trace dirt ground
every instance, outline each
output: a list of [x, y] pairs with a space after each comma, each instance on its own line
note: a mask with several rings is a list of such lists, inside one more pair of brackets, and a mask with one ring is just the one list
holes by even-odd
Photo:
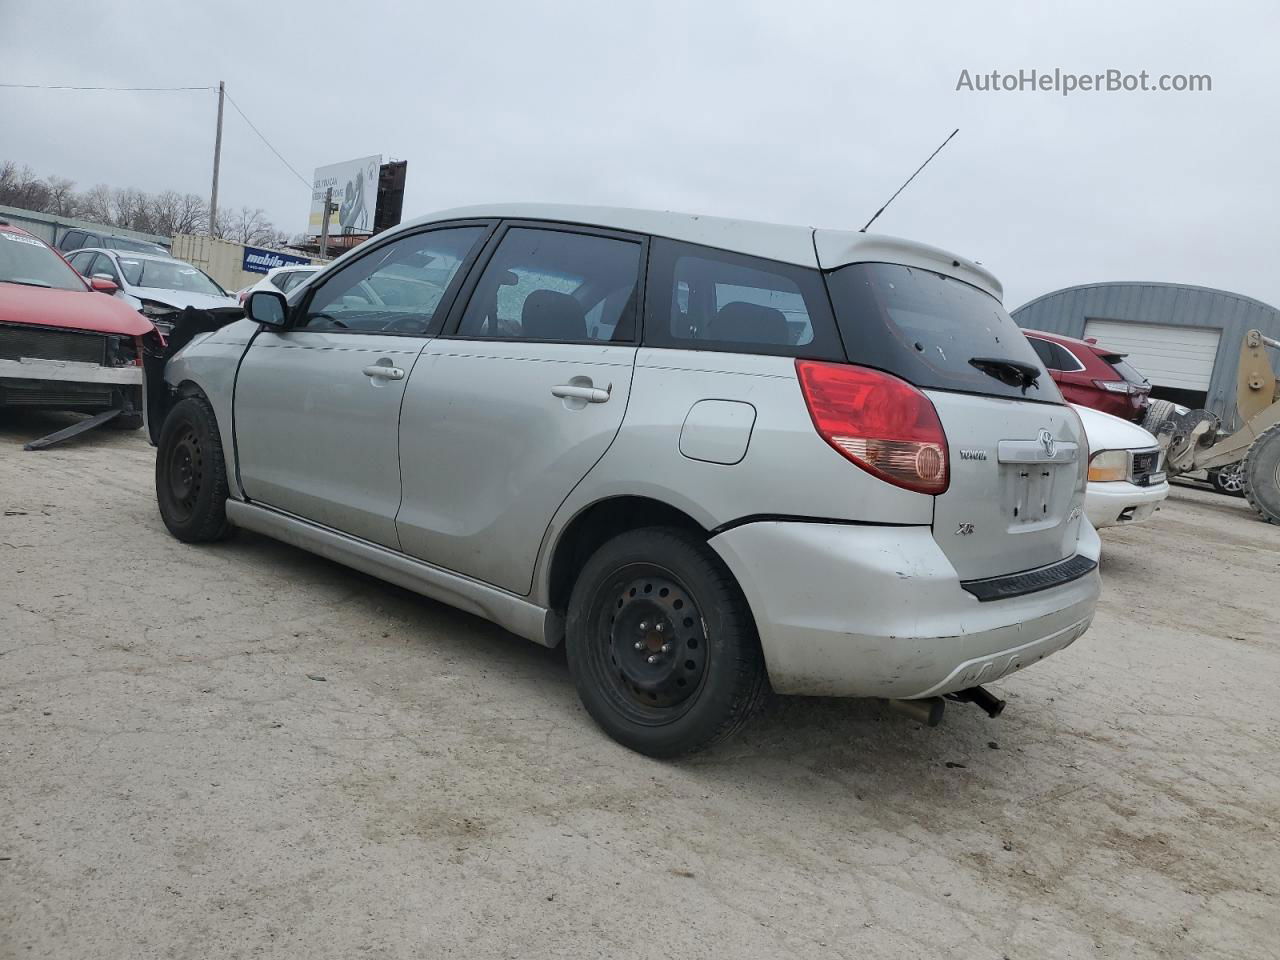
[[1068, 650], [995, 686], [1011, 705], [998, 721], [953, 704], [941, 729], [926, 730], [872, 701], [777, 699], [738, 739], [697, 759], [663, 764], [629, 753], [601, 735], [578, 704], [561, 654], [523, 642], [484, 622], [257, 535], [196, 549], [169, 538], [153, 505], [153, 453], [139, 434], [98, 434], [43, 453], [23, 453], [19, 442], [48, 431], [57, 418], [0, 419], [0, 958], [694, 957], [1269, 958], [1280, 956], [1280, 529], [1255, 520], [1243, 502], [1180, 486], [1150, 524], [1104, 533], [1104, 596], [1093, 630]]

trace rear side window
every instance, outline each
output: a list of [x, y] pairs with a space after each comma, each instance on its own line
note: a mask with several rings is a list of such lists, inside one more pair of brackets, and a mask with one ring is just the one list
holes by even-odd
[[[924, 269], [894, 264], [863, 263], [837, 268], [826, 277], [849, 361], [888, 371], [922, 388], [1061, 403], [1061, 395], [1032, 346], [998, 300], [970, 284]], [[1001, 360], [1040, 370], [1035, 386], [1024, 385], [1012, 366], [1002, 369]]]
[[667, 240], [654, 240], [650, 260], [651, 293], [648, 299], [645, 341], [650, 346], [835, 359], [844, 359], [818, 270]]
[[1028, 336], [1029, 341], [1034, 351], [1047, 369], [1068, 372], [1083, 371], [1084, 367], [1072, 353], [1059, 344], [1041, 339]]
[[64, 250], [73, 250], [78, 249], [83, 246], [84, 232], [72, 230], [68, 232], [64, 237], [60, 247]]
[[1140, 386], [1150, 386], [1148, 379], [1127, 362], [1122, 355], [1111, 354], [1101, 358], [1112, 367], [1121, 378], [1132, 384]]

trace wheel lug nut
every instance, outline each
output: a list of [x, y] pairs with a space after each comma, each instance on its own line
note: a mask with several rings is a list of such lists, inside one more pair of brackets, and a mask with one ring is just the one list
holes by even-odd
[[644, 644], [641, 640], [634, 643], [634, 649], [638, 651], [644, 649]]
[[664, 643], [661, 648], [661, 652], [665, 654], [670, 652], [672, 647], [671, 643]]
[[640, 632], [647, 632], [649, 628], [649, 623], [646, 621], [641, 621], [638, 628]]
[[658, 662], [659, 658], [657, 655], [650, 655], [647, 659], [648, 664], [654, 664]]
[[660, 622], [656, 624], [655, 629], [659, 634], [665, 631], [665, 624]]

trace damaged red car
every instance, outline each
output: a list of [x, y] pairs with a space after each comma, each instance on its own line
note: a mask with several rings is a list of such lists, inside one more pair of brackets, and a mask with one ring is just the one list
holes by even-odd
[[142, 426], [142, 356], [147, 344], [160, 338], [152, 321], [111, 295], [116, 284], [102, 278], [84, 279], [47, 243], [0, 219], [0, 409], [15, 408], [85, 412], [95, 415], [27, 447], [45, 446], [101, 423], [126, 430]]

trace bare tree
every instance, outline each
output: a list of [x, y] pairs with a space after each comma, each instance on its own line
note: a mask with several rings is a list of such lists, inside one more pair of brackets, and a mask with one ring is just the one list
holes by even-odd
[[114, 213], [112, 189], [104, 184], [97, 184], [80, 196], [80, 208], [81, 214], [85, 219], [104, 224], [111, 224]]
[[[4, 160], [0, 162], [0, 203], [39, 212], [51, 212], [61, 216], [75, 216], [107, 226], [113, 226], [166, 236], [203, 231], [210, 224], [207, 202], [195, 194], [168, 190], [154, 194], [135, 188], [114, 188], [101, 183], [81, 193], [75, 193], [72, 180], [55, 176], [40, 179], [30, 167]], [[226, 209], [219, 211], [211, 234], [247, 244], [280, 243], [285, 236], [267, 218], [263, 209], [242, 207], [238, 214]]]
[[220, 211], [219, 220], [225, 220], [222, 237], [243, 244], [263, 244], [274, 240], [276, 231], [261, 208], [242, 207], [237, 214], [225, 214]]
[[49, 206], [49, 211], [61, 216], [68, 216], [74, 213], [77, 203], [74, 191], [75, 184], [72, 180], [57, 176], [49, 176], [45, 182], [48, 188]]
[[191, 234], [203, 229], [207, 219], [206, 202], [194, 194], [180, 194], [175, 191], [169, 190], [150, 197], [149, 209], [151, 226], [150, 231], [159, 234], [169, 236], [180, 234]]

